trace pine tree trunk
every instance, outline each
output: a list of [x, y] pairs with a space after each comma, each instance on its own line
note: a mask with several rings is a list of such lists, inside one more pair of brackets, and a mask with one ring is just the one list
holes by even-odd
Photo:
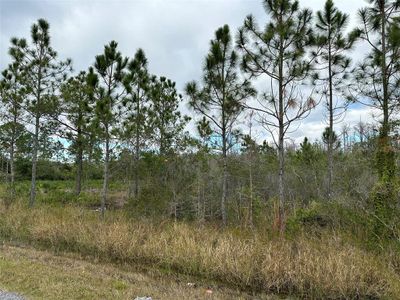
[[13, 193], [14, 191], [15, 176], [14, 165], [14, 141], [12, 141], [10, 151], [10, 183]]
[[381, 1], [379, 5], [380, 5], [381, 20], [381, 33], [382, 61], [381, 66], [383, 90], [383, 108], [383, 119], [382, 126], [380, 134], [379, 142], [378, 161], [379, 173], [380, 177], [386, 180], [390, 180], [393, 176], [395, 168], [395, 163], [393, 159], [394, 156], [391, 148], [389, 134], [390, 130], [389, 119], [389, 101], [388, 86], [387, 69], [386, 28], [386, 22], [385, 1]]
[[83, 147], [81, 139], [81, 134], [78, 130], [78, 145], [77, 164], [76, 184], [76, 188], [75, 191], [76, 195], [80, 195], [81, 191], [82, 180], [83, 168]]
[[15, 148], [16, 132], [17, 116], [18, 115], [14, 114], [13, 125], [12, 135], [11, 139], [10, 156], [10, 180], [11, 194], [11, 198], [14, 199], [15, 195], [15, 179], [14, 160]]
[[135, 150], [133, 155], [134, 157], [133, 162], [134, 160], [134, 168], [133, 172], [134, 176], [133, 181], [132, 183], [131, 181], [130, 196], [133, 189], [134, 198], [136, 199], [138, 198], [139, 190], [139, 171], [140, 149], [140, 129], [139, 129], [141, 125], [140, 122], [140, 92], [138, 89], [137, 93], [136, 108], [135, 107], [136, 113], [136, 122], [135, 127], [136, 125], [135, 136]]
[[224, 227], [227, 223], [226, 205], [227, 191], [227, 162], [226, 155], [224, 155], [223, 160], [223, 184], [222, 189], [223, 187], [221, 203], [221, 208], [222, 220]]
[[278, 149], [279, 153], [279, 206], [278, 219], [279, 229], [280, 233], [283, 233], [285, 227], [284, 214], [285, 216], [284, 209], [285, 204], [284, 189], [284, 145], [283, 126], [283, 122], [280, 122], [279, 133], [279, 145]]
[[202, 213], [202, 205], [201, 207], [202, 200], [202, 196], [201, 177], [201, 170], [199, 165], [198, 163], [197, 170], [197, 214], [197, 220], [202, 221], [203, 221], [204, 217], [204, 216]]
[[109, 160], [110, 148], [109, 150], [110, 145], [109, 144], [110, 140], [109, 136], [108, 125], [106, 125], [106, 136], [105, 143], [106, 141], [105, 150], [105, 157], [104, 168], [102, 197], [101, 206], [101, 210], [102, 218], [104, 218], [105, 214], [108, 190], [109, 172]]
[[33, 147], [32, 160], [32, 171], [31, 186], [30, 195], [29, 206], [32, 207], [34, 206], [36, 197], [36, 185], [37, 165], [38, 152], [39, 142], [39, 130], [40, 122], [39, 124], [40, 119], [38, 111], [36, 114], [35, 121], [35, 130]]
[[253, 226], [253, 200], [253, 178], [252, 165], [253, 158], [251, 154], [250, 160], [249, 177], [250, 195], [249, 212], [249, 223], [252, 228]]
[[[202, 177], [202, 191], [201, 189], [202, 197], [202, 219], [205, 220], [207, 216], [207, 201], [206, 196], [207, 182], [209, 181], [205, 180], [204, 181], [204, 177]], [[209, 216], [213, 215], [212, 214], [212, 206], [210, 202], [208, 206], [209, 208]], [[207, 166], [207, 170], [209, 170], [209, 159], [207, 155], [206, 162]], [[208, 174], [207, 172], [206, 175]], [[207, 180], [207, 177], [206, 178]]]
[[226, 131], [223, 129], [222, 137], [223, 141], [223, 147], [222, 151], [223, 159], [223, 176], [222, 189], [221, 208], [221, 212], [222, 222], [224, 226], [226, 225], [227, 221], [226, 207], [227, 191], [227, 146], [226, 135]]
[[129, 157], [129, 161], [126, 166], [126, 177], [128, 181], [129, 186], [128, 189], [128, 198], [132, 198], [134, 196], [135, 182], [134, 183], [135, 177], [135, 151], [132, 151], [131, 157]]
[[[30, 208], [34, 206], [36, 198], [36, 183], [37, 169], [37, 165], [39, 142], [40, 119], [41, 92], [42, 70], [39, 66], [37, 81], [37, 85], [36, 90], [37, 96], [35, 108], [35, 129], [33, 149], [32, 158], [32, 172], [31, 187], [29, 204]], [[42, 54], [42, 50], [41, 48], [40, 54]]]
[[140, 146], [140, 134], [138, 126], [139, 126], [139, 121], [136, 125], [136, 136], [135, 155], [135, 176], [134, 195], [136, 200], [138, 198], [139, 186], [139, 164]]
[[279, 232], [283, 233], [285, 228], [284, 211], [285, 204], [284, 191], [284, 96], [283, 73], [283, 61], [284, 57], [283, 42], [283, 37], [281, 37], [280, 47], [279, 62], [279, 97], [278, 99], [279, 103], [278, 105], [279, 109], [278, 113], [279, 127], [278, 147], [279, 155], [278, 153], [279, 161], [279, 209], [278, 216]]
[[329, 34], [329, 47], [328, 51], [329, 51], [328, 55], [329, 55], [328, 59], [329, 85], [329, 126], [328, 147], [328, 199], [331, 200], [332, 195], [332, 190], [333, 168], [333, 90], [332, 65], [330, 33]]
[[10, 150], [10, 181], [11, 195], [11, 199], [14, 199], [15, 195], [15, 180], [14, 161], [14, 138], [12, 138], [12, 140]]

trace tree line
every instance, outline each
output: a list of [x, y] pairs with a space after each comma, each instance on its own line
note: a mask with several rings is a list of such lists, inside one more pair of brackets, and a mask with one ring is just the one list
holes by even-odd
[[[147, 55], [139, 48], [131, 59], [119, 52], [117, 42], [110, 41], [88, 70], [73, 74], [71, 60], [60, 60], [56, 51], [52, 48], [48, 22], [41, 18], [31, 27], [31, 39], [12, 38], [9, 53], [12, 62], [2, 73], [0, 85], [1, 107], [1, 134], [2, 156], [7, 163], [6, 171], [11, 195], [15, 194], [15, 162], [18, 157], [29, 161], [31, 168], [30, 207], [36, 203], [38, 159], [57, 160], [53, 153], [61, 153], [60, 161], [67, 155], [75, 160], [75, 195], [81, 194], [85, 162], [94, 170], [97, 163], [102, 162], [102, 181], [101, 210], [104, 215], [109, 193], [110, 177], [128, 180], [128, 197], [134, 200], [144, 196], [144, 178], [150, 178], [153, 188], [168, 187], [168, 199], [176, 206], [178, 189], [191, 187], [191, 195], [198, 200], [196, 214], [204, 217], [207, 207], [215, 206], [216, 215], [226, 225], [234, 200], [246, 195], [248, 218], [252, 221], [257, 197], [265, 199], [277, 197], [277, 228], [282, 232], [285, 227], [285, 210], [290, 203], [293, 181], [311, 187], [313, 179], [304, 179], [308, 171], [314, 174], [319, 197], [332, 201], [339, 193], [336, 182], [345, 172], [345, 165], [356, 158], [359, 150], [369, 154], [374, 164], [366, 173], [376, 170], [374, 209], [378, 216], [385, 218], [393, 203], [397, 180], [396, 133], [400, 103], [400, 0], [368, 0], [367, 6], [358, 11], [358, 28], [348, 28], [349, 16], [337, 8], [332, 0], [327, 0], [323, 8], [315, 13], [301, 7], [297, 0], [263, 0], [263, 6], [268, 20], [266, 24], [259, 24], [252, 14], [246, 17], [241, 27], [233, 34], [227, 24], [217, 29], [205, 56], [202, 79], [188, 82], [181, 94], [173, 80], [149, 73]], [[349, 133], [344, 126], [339, 134], [338, 125], [350, 104], [355, 102], [374, 107], [380, 113], [379, 127], [372, 130], [360, 126], [355, 152], [346, 157], [346, 143]], [[310, 144], [306, 138], [296, 152], [287, 146], [288, 134], [319, 105], [325, 105], [327, 125], [322, 137], [323, 145]], [[273, 144], [259, 143], [251, 130], [256, 123], [273, 139]], [[368, 54], [357, 61], [351, 61], [350, 52], [360, 42], [369, 49]], [[207, 188], [214, 170], [218, 183], [215, 191]], [[187, 124], [192, 119], [196, 122], [197, 134], [186, 132]], [[205, 204], [203, 193], [215, 194], [211, 204]], [[185, 103], [191, 108], [191, 116], [184, 115], [180, 108]], [[235, 182], [234, 172], [245, 178], [246, 184]], [[304, 164], [300, 174], [296, 173], [296, 160]], [[324, 166], [325, 172], [320, 173], [320, 166], [311, 166], [318, 161]], [[273, 170], [275, 179], [265, 178]], [[260, 192], [264, 186], [270, 187], [268, 192]], [[263, 85], [265, 89], [255, 89], [256, 85]], [[234, 215], [241, 215], [238, 207]]]

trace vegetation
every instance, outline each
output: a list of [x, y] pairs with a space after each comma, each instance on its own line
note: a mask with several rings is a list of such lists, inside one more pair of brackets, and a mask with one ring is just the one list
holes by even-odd
[[[18, 290], [30, 299], [101, 299], [133, 299], [140, 295], [151, 295], [159, 299], [173, 300], [177, 297], [184, 299], [209, 298], [213, 297], [219, 299], [249, 299], [250, 295], [230, 289], [217, 288], [211, 287], [212, 294], [208, 297], [208, 285], [191, 286], [186, 278], [172, 277], [150, 270], [143, 274], [143, 270], [136, 270], [130, 267], [124, 267], [99, 262], [94, 259], [90, 262], [83, 260], [78, 256], [67, 253], [63, 255], [55, 255], [45, 251], [40, 251], [30, 248], [22, 248], [6, 246], [0, 248], [0, 263], [2, 288], [9, 290]], [[267, 295], [260, 299], [277, 299]]]
[[[30, 44], [25, 39], [12, 38], [10, 50], [11, 63], [0, 77], [0, 222], [0, 240], [7, 243], [19, 243], [39, 248], [72, 253], [104, 262], [144, 268], [217, 282], [242, 291], [293, 295], [303, 298], [385, 298], [400, 298], [400, 183], [399, 177], [400, 2], [392, 0], [370, 1], [359, 13], [359, 27], [347, 32], [348, 16], [338, 10], [332, 0], [327, 0], [324, 7], [316, 13], [302, 8], [297, 0], [263, 0], [267, 23], [258, 25], [253, 16], [247, 16], [236, 34], [226, 25], [217, 29], [205, 59], [202, 80], [188, 82], [182, 95], [173, 79], [149, 73], [147, 55], [139, 48], [132, 59], [119, 52], [117, 41], [110, 41], [89, 69], [73, 74], [71, 60], [60, 61], [51, 45], [49, 24], [41, 18], [32, 27]], [[326, 104], [329, 125], [318, 140], [311, 142], [306, 136], [299, 146], [289, 142], [288, 135], [298, 121], [304, 120], [321, 102]], [[378, 123], [365, 124], [361, 121], [353, 129], [343, 123], [341, 133], [334, 131], [347, 108], [357, 102], [375, 107], [381, 118]], [[349, 52], [357, 43], [369, 48], [368, 56], [352, 62], [349, 58]], [[265, 132], [268, 140], [260, 140], [254, 134], [254, 125]], [[1, 261], [0, 268], [10, 270], [8, 263]], [[189, 126], [196, 126], [198, 132], [187, 132]], [[185, 116], [183, 106], [188, 104], [191, 109]], [[126, 297], [126, 292], [116, 292], [115, 297]]]
[[[361, 250], [356, 243], [349, 241], [345, 234], [326, 229], [318, 237], [292, 228], [294, 234], [288, 239], [281, 239], [265, 232], [244, 231], [233, 228], [221, 230], [207, 226], [200, 227], [179, 222], [174, 223], [167, 220], [159, 222], [144, 219], [140, 220], [129, 218], [123, 210], [108, 213], [102, 223], [98, 212], [83, 209], [76, 206], [55, 206], [41, 205], [32, 210], [18, 204], [1, 212], [1, 234], [4, 240], [28, 243], [36, 247], [47, 248], [57, 252], [63, 251], [73, 252], [107, 262], [121, 263], [134, 266], [150, 267], [168, 272], [194, 276], [220, 282], [231, 287], [255, 291], [293, 294], [306, 298], [369, 298], [394, 297], [398, 295], [399, 276], [392, 267], [400, 258], [397, 252], [393, 258], [388, 250], [383, 257]], [[304, 212], [298, 219], [305, 223], [315, 217], [311, 212]]]

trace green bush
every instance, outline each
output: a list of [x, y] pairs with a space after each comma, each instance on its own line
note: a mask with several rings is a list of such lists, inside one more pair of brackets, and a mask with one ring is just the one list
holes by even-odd
[[333, 224], [331, 216], [328, 215], [324, 207], [320, 204], [316, 202], [312, 202], [307, 208], [301, 208], [294, 211], [293, 214], [288, 217], [286, 226], [288, 235], [299, 233], [302, 229], [309, 230], [319, 229], [321, 228], [332, 227]]
[[371, 216], [361, 210], [348, 205], [346, 205], [346, 200], [342, 203], [338, 202], [318, 202], [312, 201], [308, 207], [295, 210], [287, 219], [287, 228], [288, 234], [296, 234], [302, 230], [311, 231], [309, 230], [316, 231], [327, 228], [338, 230], [349, 233], [351, 236], [356, 237], [361, 241], [365, 240], [369, 236], [368, 231], [368, 225], [370, 222]]

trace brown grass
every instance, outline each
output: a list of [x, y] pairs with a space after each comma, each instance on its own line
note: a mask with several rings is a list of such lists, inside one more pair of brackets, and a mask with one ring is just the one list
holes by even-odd
[[[46, 251], [41, 251], [31, 248], [24, 248], [9, 246], [0, 246], [0, 289], [5, 289], [9, 291], [16, 291], [31, 300], [38, 299], [66, 300], [77, 299], [134, 299], [138, 296], [150, 296], [154, 299], [211, 299], [231, 300], [236, 299], [252, 299], [249, 295], [229, 289], [217, 287], [211, 287], [212, 294], [207, 293], [207, 286], [189, 286], [187, 281], [179, 280], [167, 276], [138, 272], [127, 267], [117, 267], [111, 264], [94, 263], [83, 260], [73, 255], [55, 255]], [[277, 299], [273, 296], [261, 295], [259, 299]]]
[[93, 256], [105, 261], [113, 261], [151, 267], [167, 271], [193, 275], [222, 282], [230, 286], [260, 291], [289, 294], [294, 294], [303, 298], [325, 298], [338, 299], [361, 298], [400, 298], [399, 285], [400, 278], [386, 267], [379, 258], [343, 241], [340, 236], [333, 233], [317, 238], [313, 238], [302, 235], [291, 241], [280, 238], [269, 238], [259, 233], [243, 233], [228, 229], [224, 231], [182, 223], [167, 223], [157, 224], [147, 221], [131, 221], [121, 212], [108, 212], [105, 220], [101, 221], [95, 212], [72, 207], [58, 208], [42, 206], [31, 211], [15, 204], [7, 212], [4, 208], [0, 212], [0, 236], [7, 239], [16, 239], [56, 250], [67, 251]]

